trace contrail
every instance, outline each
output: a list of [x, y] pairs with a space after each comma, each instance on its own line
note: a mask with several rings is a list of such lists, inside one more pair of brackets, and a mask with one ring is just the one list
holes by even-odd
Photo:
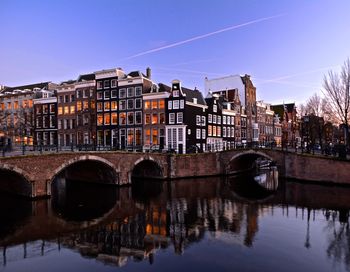
[[262, 79], [261, 78], [262, 82], [259, 84], [264, 84], [268, 83], [273, 82], [277, 83], [285, 79], [289, 79], [295, 77], [311, 74], [326, 70], [333, 69], [333, 68], [337, 68], [340, 66], [338, 65], [334, 65], [332, 66], [324, 67], [307, 71], [306, 71], [299, 73], [287, 75], [271, 79], [266, 79], [268, 80]]
[[269, 20], [280, 17], [286, 15], [284, 14], [280, 14], [274, 16], [266, 17], [254, 20], [244, 23], [241, 24], [228, 27], [212, 32], [205, 34], [197, 36], [181, 41], [149, 50], [142, 52], [136, 54], [125, 58], [121, 60], [126, 60], [152, 53], [166, 49], [174, 47], [188, 43], [201, 39], [218, 34], [224, 32], [243, 27], [249, 25]]

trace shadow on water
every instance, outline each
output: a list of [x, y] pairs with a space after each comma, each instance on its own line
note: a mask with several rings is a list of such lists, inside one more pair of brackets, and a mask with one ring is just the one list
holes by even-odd
[[132, 177], [132, 196], [134, 200], [143, 202], [147, 203], [148, 202], [152, 199], [154, 199], [160, 196], [163, 192], [164, 184], [166, 184], [162, 181], [158, 179], [148, 179]]
[[263, 200], [272, 196], [276, 193], [279, 187], [278, 173], [276, 169], [272, 168], [270, 169], [262, 170], [256, 173], [248, 173], [243, 175], [227, 177], [227, 181], [230, 189], [239, 199], [246, 200], [252, 201], [257, 200]]
[[7, 194], [3, 193], [0, 193], [0, 219], [1, 217], [0, 224], [0, 240], [3, 240], [5, 237], [10, 235], [23, 226], [24, 226], [32, 214], [32, 202], [28, 199]]
[[75, 221], [79, 222], [83, 221], [87, 221], [101, 217], [113, 208], [118, 198], [118, 190], [114, 185], [99, 184], [67, 179], [61, 176], [54, 181], [52, 188], [52, 207], [54, 212], [67, 221]]

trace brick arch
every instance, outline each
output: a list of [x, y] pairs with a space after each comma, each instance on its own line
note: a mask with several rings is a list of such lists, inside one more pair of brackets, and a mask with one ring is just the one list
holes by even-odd
[[34, 179], [29, 173], [22, 169], [16, 166], [7, 164], [1, 164], [0, 166], [0, 170], [5, 170], [14, 172], [20, 176], [24, 178], [24, 179], [30, 186], [30, 191], [28, 195], [25, 196], [32, 197], [32, 198], [36, 196], [34, 187], [35, 185]]
[[148, 156], [143, 156], [134, 161], [130, 168], [130, 171], [128, 173], [128, 179], [130, 184], [131, 182], [132, 173], [135, 167], [140, 163], [144, 161], [151, 161], [155, 163], [160, 168], [161, 172], [161, 176], [164, 178], [165, 169], [162, 163], [156, 159], [151, 156], [147, 155]]
[[100, 162], [106, 165], [111, 168], [115, 171], [118, 176], [119, 170], [114, 164], [107, 160], [101, 157], [93, 155], [85, 155], [83, 156], [76, 157], [67, 161], [54, 170], [47, 183], [47, 194], [51, 196], [51, 184], [57, 175], [63, 171], [63, 170], [72, 165], [78, 162], [87, 161], [95, 161]]
[[274, 160], [273, 158], [263, 152], [259, 151], [249, 150], [248, 151], [244, 151], [236, 154], [231, 157], [229, 161], [226, 165], [225, 167], [226, 173], [229, 173], [230, 167], [232, 162], [238, 159], [248, 155], [253, 155], [260, 156], [266, 158], [270, 160]]

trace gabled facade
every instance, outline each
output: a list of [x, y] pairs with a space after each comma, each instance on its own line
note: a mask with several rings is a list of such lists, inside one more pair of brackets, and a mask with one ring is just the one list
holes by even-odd
[[170, 96], [166, 100], [166, 149], [173, 150], [181, 154], [195, 152], [201, 152], [206, 149], [206, 138], [207, 134], [206, 127], [206, 111], [207, 107], [204, 99], [200, 91], [183, 88], [179, 80], [173, 80]]
[[102, 145], [102, 147], [112, 148], [116, 149], [121, 147], [120, 146], [118, 119], [119, 115], [118, 114], [119, 102], [118, 79], [126, 76], [123, 70], [119, 68], [116, 69], [112, 69], [95, 72], [96, 86], [96, 98], [95, 96], [96, 104], [96, 143], [99, 149]]
[[56, 148], [57, 146], [57, 98], [53, 91], [48, 91], [44, 90], [36, 94], [36, 98], [33, 100], [34, 108], [34, 145], [37, 146]]
[[59, 148], [67, 149], [72, 147], [76, 145], [76, 103], [75, 86], [76, 80], [71, 80], [69, 81], [63, 82], [56, 86], [54, 88], [57, 94], [57, 126], [58, 142]]
[[166, 115], [166, 99], [170, 96], [171, 87], [161, 84], [156, 85], [154, 83], [152, 87], [144, 92], [142, 96], [143, 98], [143, 118], [144, 122], [143, 133], [144, 144], [143, 149], [145, 151], [150, 150], [163, 150], [166, 144], [165, 137]]
[[80, 75], [76, 83], [75, 89], [76, 103], [76, 142], [78, 146], [87, 145], [91, 145], [96, 146], [96, 91], [95, 74], [87, 74], [83, 75]]
[[[223, 97], [217, 94], [213, 94], [209, 93], [205, 100], [207, 105], [207, 136], [206, 143], [208, 151], [219, 151], [223, 150], [224, 146], [223, 141], [223, 128], [222, 124], [223, 112]], [[225, 137], [227, 134], [225, 126]], [[231, 125], [231, 118], [228, 119]], [[227, 123], [227, 116], [225, 116], [226, 120]], [[231, 136], [231, 129], [230, 134]]]

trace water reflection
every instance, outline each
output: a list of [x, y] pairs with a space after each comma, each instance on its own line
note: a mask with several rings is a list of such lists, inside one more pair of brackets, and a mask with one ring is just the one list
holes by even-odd
[[[259, 175], [264, 182], [256, 182], [257, 175], [233, 177], [223, 181], [219, 178], [184, 180], [160, 183], [150, 183], [147, 191], [147, 183], [143, 182], [132, 188], [125, 188], [116, 192], [97, 192], [95, 188], [82, 189], [76, 182], [72, 190], [64, 197], [65, 201], [58, 205], [53, 202], [54, 212], [48, 210], [46, 214], [41, 214], [37, 209], [31, 217], [30, 223], [23, 227], [21, 233], [4, 231], [1, 236], [0, 243], [3, 254], [2, 266], [6, 265], [6, 270], [11, 271], [12, 263], [18, 263], [20, 259], [34, 256], [49, 260], [55, 257], [59, 258], [61, 251], [78, 252], [85, 259], [97, 260], [95, 264], [100, 271], [111, 265], [125, 268], [137, 263], [153, 264], [156, 271], [175, 271], [185, 264], [190, 267], [196, 265], [198, 270], [211, 271], [214, 263], [223, 270], [231, 271], [234, 266], [240, 271], [268, 271], [277, 270], [282, 267], [286, 271], [304, 270], [313, 271], [328, 271], [336, 267], [337, 271], [350, 270], [350, 243], [349, 228], [350, 188], [332, 187], [286, 182], [276, 190], [276, 173], [269, 171]], [[55, 224], [62, 224], [51, 237], [45, 231], [47, 222], [51, 222], [51, 230]], [[75, 264], [71, 271], [80, 270], [79, 263], [76, 255], [70, 255]], [[33, 228], [39, 228], [42, 224], [42, 240], [33, 234]], [[79, 219], [87, 221], [83, 227], [76, 224]], [[59, 216], [60, 221], [55, 221], [58, 211], [66, 216]], [[100, 219], [100, 223], [94, 224], [96, 218]], [[83, 203], [83, 211], [78, 207]], [[174, 255], [182, 255], [180, 260]], [[286, 266], [286, 258], [291, 264]], [[51, 267], [47, 260], [47, 270]], [[8, 229], [14, 226], [8, 223]], [[26, 236], [20, 236], [26, 231]], [[273, 258], [273, 262], [267, 261]]]

